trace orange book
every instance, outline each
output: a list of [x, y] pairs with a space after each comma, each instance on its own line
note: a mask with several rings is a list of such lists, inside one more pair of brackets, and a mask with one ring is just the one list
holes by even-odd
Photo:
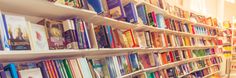
[[48, 73], [50, 77], [51, 78], [56, 78], [56, 76], [55, 76], [51, 67], [50, 61], [46, 61], [45, 60], [48, 71]]
[[188, 58], [192, 58], [193, 57], [191, 53], [191, 50], [187, 50], [188, 56]]
[[166, 33], [165, 35], [164, 33], [162, 38], [164, 39], [165, 47], [168, 47], [168, 42]]
[[155, 49], [156, 48], [162, 47], [162, 42], [161, 35], [156, 32], [152, 32], [151, 35], [152, 41]]
[[130, 63], [129, 56], [128, 55], [124, 55], [126, 56], [127, 66], [128, 73], [131, 73], [132, 71], [131, 64]]
[[57, 72], [57, 70], [55, 64], [51, 59], [50, 62], [50, 63], [52, 67], [53, 73], [55, 74], [56, 78], [59, 78], [59, 76]]
[[51, 73], [51, 69], [50, 71], [49, 64], [48, 65], [47, 61], [42, 62], [45, 64], [47, 71], [48, 74], [50, 78], [53, 78], [53, 75]]
[[168, 63], [167, 58], [167, 54], [168, 53], [165, 52], [161, 53], [161, 57], [162, 61], [163, 64], [167, 64]]
[[122, 48], [121, 41], [119, 37], [118, 30], [116, 29], [114, 30], [113, 31], [113, 37], [115, 44], [116, 48]]
[[134, 42], [136, 42], [133, 35], [132, 29], [130, 29], [128, 30], [123, 32], [124, 35], [126, 36], [128, 44], [129, 44], [129, 47], [139, 47], [136, 45], [138, 44]]

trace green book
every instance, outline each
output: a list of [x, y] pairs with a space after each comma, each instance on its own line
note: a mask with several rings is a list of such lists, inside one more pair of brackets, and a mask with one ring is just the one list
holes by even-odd
[[62, 60], [59, 60], [59, 64], [60, 62], [62, 72], [65, 78], [68, 78], [64, 64]]
[[147, 78], [155, 78], [155, 75], [152, 71], [151, 73], [147, 73]]
[[68, 78], [73, 78], [72, 72], [70, 68], [69, 64], [67, 60], [63, 60], [63, 63], [67, 74]]

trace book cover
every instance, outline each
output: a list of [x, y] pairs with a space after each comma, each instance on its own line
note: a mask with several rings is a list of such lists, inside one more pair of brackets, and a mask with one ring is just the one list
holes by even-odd
[[75, 33], [77, 40], [77, 44], [78, 42], [79, 49], [85, 49], [86, 44], [84, 43], [85, 39], [84, 41], [83, 27], [83, 24], [81, 19], [77, 18], [74, 18], [72, 19], [74, 23]]
[[[0, 27], [1, 25], [0, 34], [0, 38], [1, 36], [0, 41], [0, 50], [4, 50], [9, 51], [10, 49], [10, 45], [8, 43], [7, 35], [8, 34], [4, 33], [8, 31], [5, 31], [4, 21], [3, 19], [3, 15], [0, 10]], [[1, 49], [1, 47], [2, 47], [2, 48]]]
[[151, 66], [150, 61], [148, 54], [140, 54], [139, 57], [139, 59], [141, 63], [144, 68], [148, 68], [151, 67], [150, 64]]
[[86, 46], [84, 47], [87, 48], [87, 49], [92, 48], [89, 35], [88, 31], [89, 31], [87, 27], [88, 27], [88, 25], [84, 20], [83, 22], [84, 34], [85, 38], [84, 36]]
[[8, 65], [4, 67], [4, 71], [9, 73], [6, 73], [9, 75], [10, 74], [11, 77], [9, 78], [19, 78], [17, 71], [16, 65], [13, 63], [12, 63], [8, 64]]
[[32, 44], [31, 48], [34, 50], [38, 51], [49, 50], [48, 42], [47, 39], [45, 27], [41, 25], [30, 23], [28, 23], [30, 30], [31, 35], [30, 33], [31, 37], [29, 38], [32, 40]]
[[156, 48], [163, 47], [162, 42], [162, 40], [161, 35], [156, 32], [151, 32], [151, 35], [153, 43], [154, 48]]
[[[104, 65], [105, 64], [105, 61], [104, 60], [100, 60], [100, 59], [98, 60], [98, 59], [92, 59], [92, 60], [90, 60], [91, 63], [94, 71], [95, 71], [96, 74], [96, 77], [99, 77], [99, 78], [108, 78], [108, 77], [111, 77], [109, 75], [105, 74], [105, 73], [109, 73], [109, 72], [107, 72], [108, 70], [104, 70], [106, 67], [103, 66], [106, 66]], [[106, 72], [104, 73], [104, 72]]]
[[145, 5], [139, 5], [138, 7], [137, 5], [137, 10], [139, 18], [143, 19], [142, 20], [142, 22], [145, 26], [146, 25], [150, 24], [148, 22], [147, 14], [146, 13], [146, 9]]
[[166, 52], [163, 52], [162, 54], [161, 52], [161, 56], [162, 64], [167, 64], [168, 62], [167, 58], [168, 56]]
[[106, 57], [106, 62], [108, 65], [108, 69], [110, 74], [110, 78], [116, 78], [118, 76], [117, 73], [114, 62], [112, 58], [113, 57]]
[[31, 50], [31, 47], [29, 39], [29, 32], [27, 23], [24, 17], [20, 16], [8, 15], [3, 15], [3, 18], [5, 31], [8, 31], [6, 32], [5, 32], [7, 36], [8, 42], [10, 46], [10, 50]]
[[142, 48], [146, 48], [147, 46], [146, 40], [145, 37], [145, 32], [133, 32], [137, 35], [138, 43], [139, 41], [139, 46]]
[[145, 36], [146, 44], [148, 48], [152, 48], [153, 45], [151, 43], [150, 33], [151, 32], [147, 31], [143, 33], [145, 33]]
[[125, 14], [123, 6], [121, 1], [123, 0], [105, 0], [107, 1], [107, 5], [109, 10], [109, 12], [112, 18], [118, 19], [122, 19], [126, 17], [126, 14]]
[[136, 54], [129, 54], [129, 61], [133, 72], [134, 71], [135, 71], [139, 69], [140, 68], [139, 64], [138, 60], [139, 62], [138, 57], [138, 55]]
[[158, 27], [156, 16], [155, 12], [153, 11], [149, 13], [148, 12], [149, 25], [154, 27]]
[[81, 69], [82, 71], [83, 69], [82, 74], [82, 76], [85, 78], [93, 78], [91, 74], [90, 67], [89, 69], [88, 63], [86, 58], [79, 58], [78, 57], [77, 62], [79, 65]]
[[[158, 28], [163, 28], [163, 29], [167, 28], [166, 24], [165, 23], [164, 16], [161, 14], [156, 14], [156, 19]], [[166, 20], [166, 21], [169, 25], [168, 20]]]
[[63, 34], [64, 31], [62, 22], [58, 21], [51, 20], [47, 19], [44, 19], [39, 22], [37, 23], [46, 27], [46, 32], [48, 41], [49, 49], [51, 50], [60, 49], [64, 49], [65, 47], [64, 42], [65, 44], [65, 40]]
[[78, 49], [78, 47], [76, 35], [75, 31], [74, 22], [71, 20], [66, 20], [62, 22], [64, 27], [62, 28], [64, 28], [64, 32], [65, 44], [68, 50], [69, 49]]
[[112, 30], [111, 26], [105, 26], [105, 30], [108, 38], [108, 42], [109, 42], [111, 48], [115, 48], [115, 44], [114, 39], [112, 32]]
[[136, 42], [134, 38], [133, 31], [132, 29], [129, 29], [123, 32], [123, 33], [125, 36], [127, 40], [127, 42], [130, 48], [131, 47], [137, 47], [137, 46]]
[[100, 13], [104, 12], [103, 5], [102, 6], [102, 1], [100, 0], [87, 0], [88, 6], [89, 9], [98, 13], [98, 14], [102, 14]]
[[99, 48], [110, 48], [110, 44], [109, 44], [106, 32], [104, 28], [104, 26], [98, 26], [94, 28], [95, 33], [98, 45]]
[[114, 33], [112, 33], [113, 35], [114, 43], [116, 48], [122, 48], [122, 46], [121, 41], [122, 43], [121, 38], [118, 37], [120, 37], [118, 31], [120, 30], [115, 29], [111, 31]]
[[128, 4], [124, 6], [124, 10], [126, 14], [126, 20], [127, 22], [136, 23], [138, 22], [138, 16], [136, 12], [137, 11], [134, 3], [131, 2], [129, 3]]
[[43, 78], [41, 72], [40, 68], [34, 68], [32, 69], [20, 70], [19, 73], [21, 77], [22, 78]]

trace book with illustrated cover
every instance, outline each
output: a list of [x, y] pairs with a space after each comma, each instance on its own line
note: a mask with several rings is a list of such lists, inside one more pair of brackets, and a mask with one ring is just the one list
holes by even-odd
[[117, 73], [114, 62], [112, 57], [106, 57], [106, 62], [108, 65], [108, 69], [110, 74], [110, 78], [116, 78], [118, 76]]
[[145, 32], [133, 32], [137, 35], [138, 43], [139, 41], [139, 46], [142, 48], [146, 48], [147, 46], [146, 40], [145, 37]]
[[139, 59], [144, 68], [148, 68], [151, 67], [151, 61], [150, 60], [152, 59], [150, 59], [148, 54], [139, 54]]
[[105, 26], [98, 26], [94, 28], [95, 33], [98, 45], [99, 48], [110, 48], [110, 45], [108, 40], [107, 35], [105, 31]]
[[131, 29], [129, 29], [123, 32], [123, 33], [125, 36], [127, 40], [127, 42], [130, 48], [131, 47], [138, 47], [138, 45], [135, 40], [133, 33], [133, 30]]
[[[164, 16], [161, 14], [156, 14], [156, 18], [157, 22], [158, 26], [157, 24], [158, 28], [163, 28], [164, 29], [168, 27], [166, 26]], [[168, 21], [167, 19], [166, 22]]]
[[20, 16], [8, 15], [3, 14], [3, 18], [5, 35], [6, 35], [8, 42], [8, 44], [3, 44], [5, 45], [9, 45], [10, 50], [31, 50], [31, 47], [29, 37], [29, 32], [27, 23], [24, 17]]
[[129, 58], [131, 67], [132, 67], [132, 71], [136, 71], [140, 69], [139, 63], [138, 56], [137, 54], [129, 54]]
[[154, 11], [149, 13], [148, 14], [149, 25], [154, 27], [158, 27], [156, 16], [155, 12]]
[[62, 22], [58, 21], [51, 20], [47, 19], [44, 19], [39, 22], [37, 23], [46, 27], [46, 33], [48, 41], [49, 49], [51, 50], [60, 49], [64, 49], [65, 47], [64, 43], [65, 43], [64, 35], [63, 33], [64, 31]]
[[102, 2], [101, 0], [87, 0], [88, 6], [89, 9], [98, 13], [99, 14], [103, 13], [104, 11], [103, 7]]
[[131, 2], [129, 3], [128, 4], [124, 6], [124, 10], [126, 14], [126, 20], [127, 22], [136, 23], [138, 22], [138, 16], [136, 12], [137, 11], [134, 3]]
[[150, 33], [151, 32], [147, 31], [143, 33], [145, 33], [146, 44], [148, 48], [152, 48], [151, 37]]
[[95, 71], [96, 75], [96, 77], [101, 78], [106, 78], [110, 77], [110, 76], [107, 65], [104, 63], [106, 63], [104, 59], [98, 59], [100, 60], [94, 59], [90, 60], [91, 63], [94, 71]]
[[136, 7], [137, 9], [138, 15], [141, 20], [142, 18], [142, 23], [145, 25], [149, 25], [148, 21], [147, 12], [146, 14], [146, 9], [145, 5], [140, 5]]
[[44, 26], [36, 24], [30, 23], [28, 23], [30, 29], [31, 37], [30, 37], [33, 43], [32, 44], [31, 48], [34, 50], [40, 51], [45, 50], [49, 50], [49, 48], [46, 34], [46, 30]]
[[[112, 30], [113, 33], [111, 34], [113, 34], [114, 44], [116, 48], [122, 48], [123, 46], [122, 47], [122, 42], [124, 42], [122, 37], [120, 36], [119, 32], [122, 32], [120, 30], [116, 29]], [[120, 37], [121, 37], [121, 38], [120, 39]]]
[[107, 5], [109, 10], [109, 12], [112, 18], [118, 19], [122, 19], [126, 17], [126, 14], [125, 14], [123, 6], [121, 1], [123, 0], [105, 0], [107, 1]]
[[162, 43], [162, 39], [160, 34], [156, 32], [151, 32], [152, 41], [153, 43], [153, 47], [156, 48], [163, 47]]
[[113, 34], [113, 31], [111, 27], [112, 26], [105, 26], [105, 30], [108, 38], [108, 42], [109, 42], [111, 48], [115, 48], [116, 46], [115, 45], [114, 38], [112, 32]]
[[91, 72], [86, 58], [77, 58], [77, 62], [79, 66], [81, 69], [82, 71], [83, 69], [82, 73], [82, 76], [85, 78], [93, 78], [91, 74]]

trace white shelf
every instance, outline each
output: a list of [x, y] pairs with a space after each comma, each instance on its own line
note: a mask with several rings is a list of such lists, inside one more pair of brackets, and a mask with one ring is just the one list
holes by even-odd
[[0, 61], [2, 62], [6, 62], [23, 61], [41, 60], [47, 59], [51, 59], [66, 58], [86, 57], [89, 58], [98, 58], [108, 56], [115, 56], [127, 54], [135, 52], [146, 52], [159, 51], [166, 50], [189, 49], [193, 49], [208, 48], [212, 48], [216, 46], [186, 46], [184, 47], [175, 47], [157, 48], [110, 48], [94, 49], [90, 49], [72, 50], [58, 50], [40, 51], [6, 51], [2, 51], [0, 54]]
[[195, 61], [199, 61], [200, 60], [209, 58], [217, 56], [218, 55], [207, 55], [209, 56], [197, 57], [184, 60], [171, 63], [162, 65], [160, 66], [154, 67], [143, 69], [140, 70], [132, 73], [130, 73], [121, 77], [122, 78], [129, 78], [133, 76], [139, 74], [137, 73], [148, 72], [153, 72], [158, 71], [164, 69], [170, 68], [176, 66], [186, 63], [192, 62]]

